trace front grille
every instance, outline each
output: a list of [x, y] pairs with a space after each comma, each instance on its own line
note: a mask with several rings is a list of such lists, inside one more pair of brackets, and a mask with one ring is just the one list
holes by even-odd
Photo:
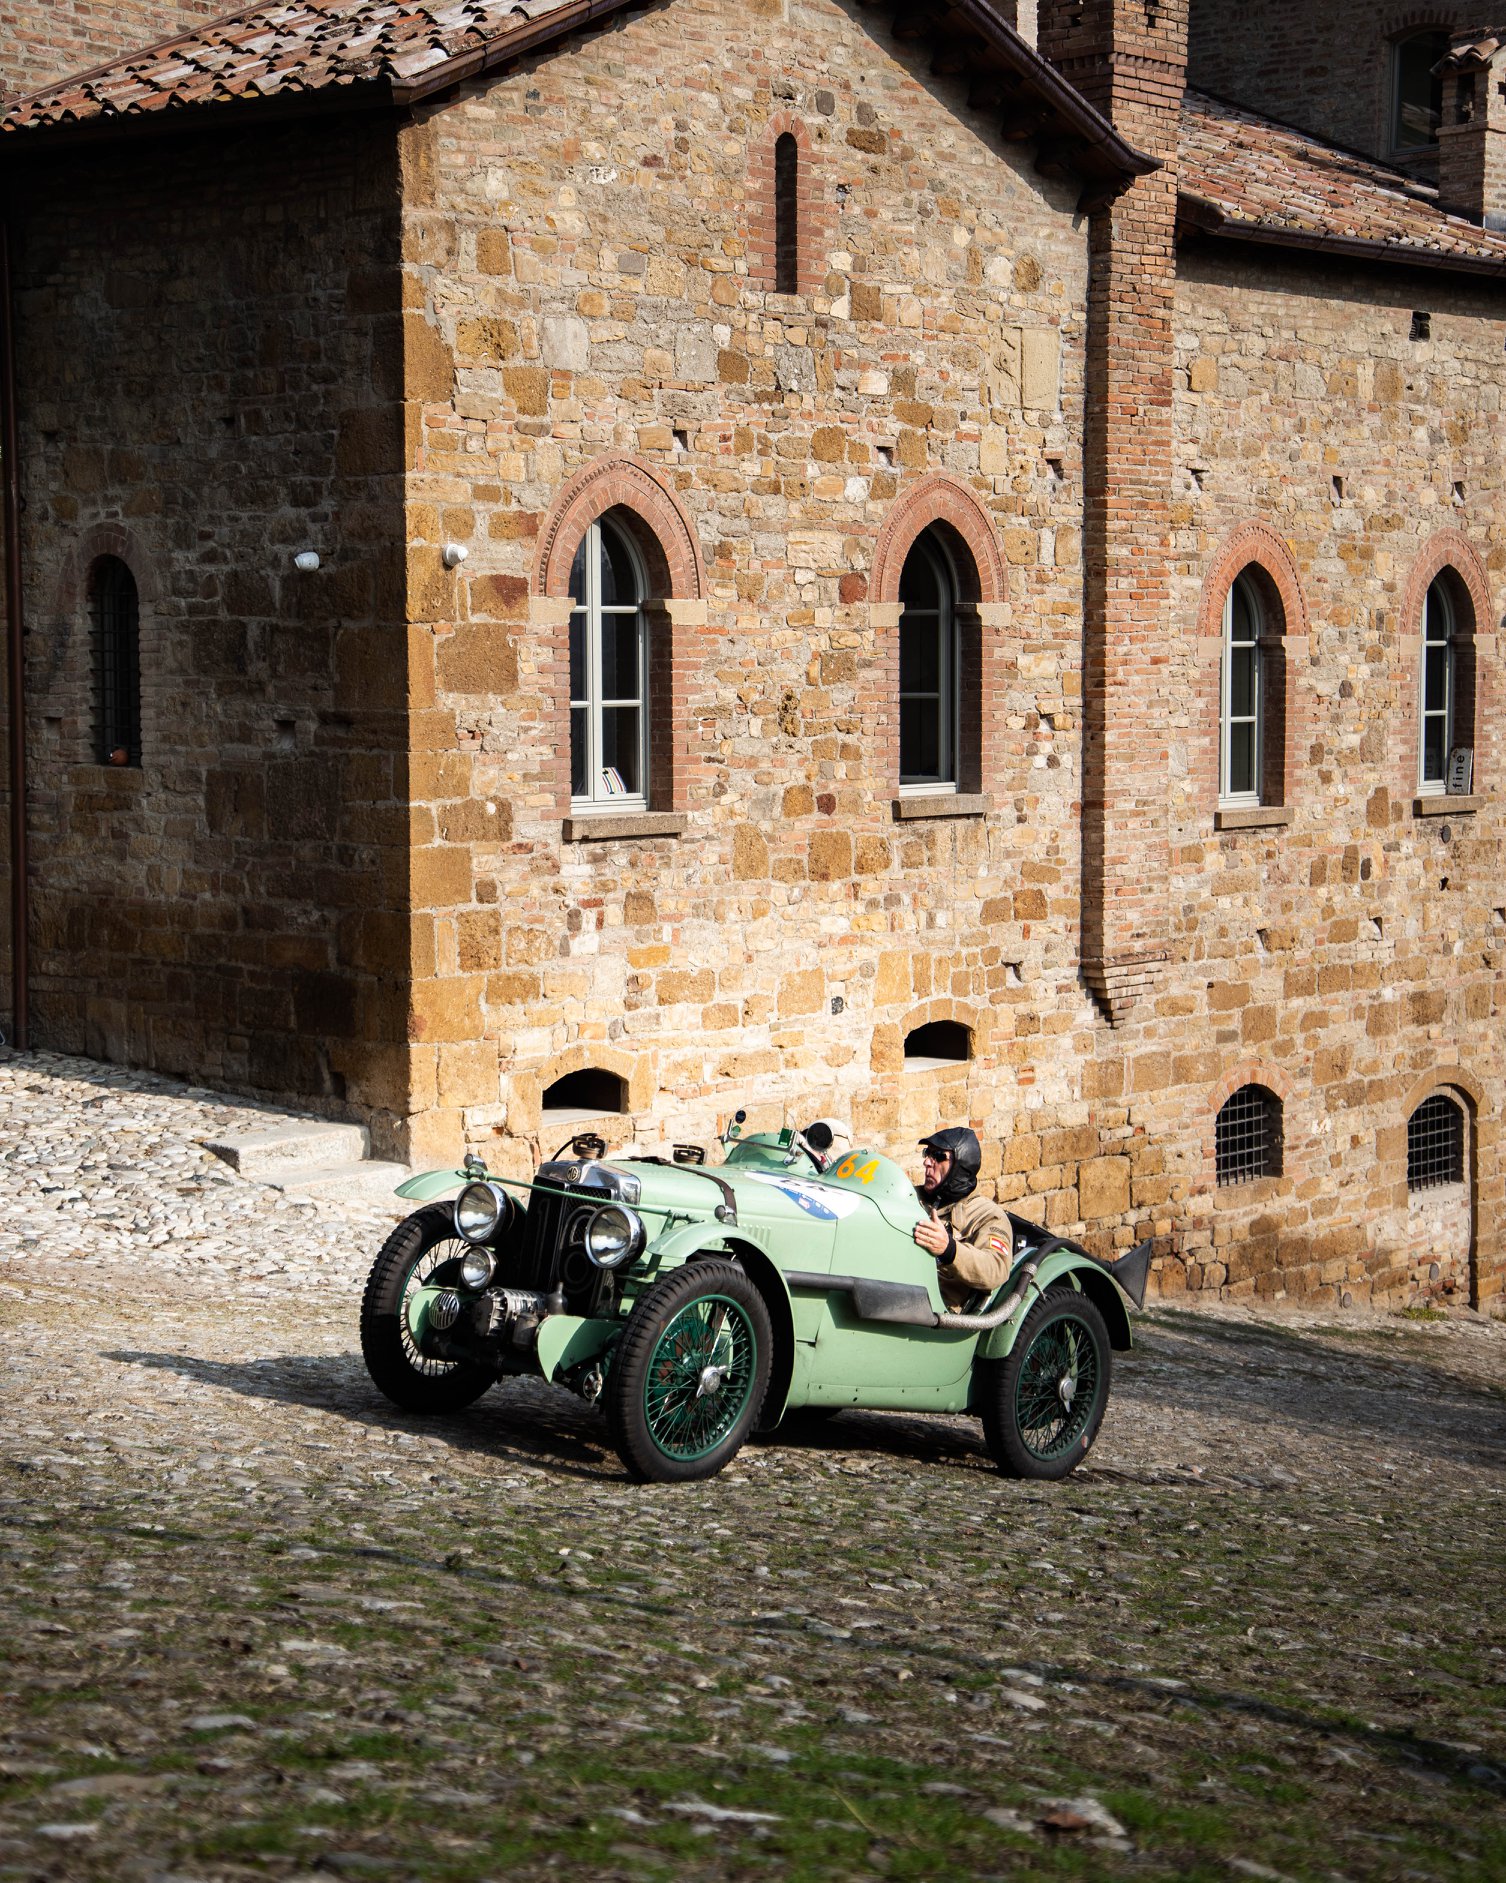
[[603, 1293], [610, 1287], [610, 1278], [594, 1266], [585, 1253], [583, 1238], [586, 1221], [611, 1197], [600, 1189], [563, 1184], [564, 1195], [542, 1190], [532, 1191], [518, 1237], [506, 1252], [504, 1284], [549, 1294], [558, 1282], [562, 1282], [569, 1312], [586, 1315], [594, 1312]]

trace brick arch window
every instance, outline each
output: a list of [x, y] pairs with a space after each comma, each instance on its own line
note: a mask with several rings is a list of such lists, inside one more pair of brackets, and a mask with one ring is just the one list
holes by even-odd
[[912, 1069], [938, 1068], [948, 1064], [966, 1063], [974, 1057], [973, 1034], [971, 1028], [956, 1020], [942, 1019], [927, 1022], [911, 1029], [904, 1037], [903, 1054], [906, 1066]]
[[546, 1124], [562, 1124], [581, 1121], [605, 1115], [623, 1114], [629, 1111], [627, 1082], [622, 1076], [606, 1068], [587, 1066], [566, 1074], [552, 1082], [541, 1094], [541, 1121]]
[[1243, 525], [1226, 541], [1204, 584], [1199, 629], [1209, 666], [1217, 673], [1216, 688], [1207, 702], [1212, 796], [1221, 810], [1243, 815], [1287, 806], [1292, 754], [1296, 745], [1290, 670], [1296, 648], [1306, 647], [1306, 612], [1295, 564], [1284, 541], [1263, 523]]
[[835, 227], [833, 208], [823, 199], [818, 172], [818, 162], [809, 130], [802, 120], [787, 111], [775, 113], [750, 153], [747, 199], [749, 283], [766, 291], [807, 295], [818, 291], [825, 278]]
[[90, 572], [89, 587], [94, 693], [94, 740], [96, 760], [104, 765], [140, 767], [142, 763], [139, 593], [132, 569], [119, 557], [105, 554], [95, 562]]
[[1464, 1183], [1466, 1174], [1465, 1148], [1467, 1133], [1466, 1112], [1458, 1096], [1451, 1091], [1435, 1091], [1416, 1106], [1407, 1120], [1407, 1187], [1409, 1194]]
[[1248, 1083], [1235, 1090], [1220, 1107], [1215, 1120], [1215, 1180], [1219, 1188], [1283, 1174], [1283, 1128], [1282, 1103], [1277, 1094], [1261, 1084]]
[[1391, 41], [1388, 123], [1388, 146], [1396, 156], [1410, 156], [1436, 150], [1442, 113], [1442, 82], [1434, 69], [1448, 52], [1452, 35], [1442, 27], [1432, 25], [1403, 32]]
[[690, 754], [683, 661], [676, 661], [677, 640], [704, 618], [702, 563], [694, 527], [673, 491], [649, 467], [634, 460], [607, 458], [579, 471], [559, 495], [541, 534], [534, 590], [551, 605], [543, 611], [557, 635], [553, 653], [559, 715], [559, 808], [585, 814], [684, 810]]
[[1481, 771], [1477, 749], [1487, 716], [1480, 712], [1482, 684], [1488, 676], [1478, 659], [1478, 636], [1488, 632], [1494, 615], [1484, 566], [1468, 540], [1454, 530], [1439, 531], [1424, 547], [1410, 573], [1402, 610], [1402, 655], [1411, 670], [1403, 681], [1399, 734], [1411, 748], [1400, 763], [1413, 777], [1419, 798], [1466, 793], [1476, 789]]
[[932, 527], [916, 538], [905, 560], [900, 583], [899, 659], [900, 793], [956, 792], [960, 784], [964, 708], [970, 720], [976, 717], [975, 688], [963, 689], [963, 616], [960, 586], [953, 559], [941, 531]]

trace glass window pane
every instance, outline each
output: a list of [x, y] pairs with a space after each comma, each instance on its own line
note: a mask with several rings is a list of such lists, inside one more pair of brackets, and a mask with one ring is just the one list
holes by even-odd
[[600, 527], [600, 599], [603, 607], [634, 604], [640, 599], [633, 562], [626, 545], [619, 534], [607, 524]]
[[900, 769], [902, 779], [922, 781], [938, 779], [941, 773], [940, 754], [940, 714], [938, 702], [932, 700], [908, 699], [900, 703]]
[[1254, 727], [1251, 723], [1231, 725], [1229, 739], [1230, 756], [1228, 790], [1231, 795], [1253, 793], [1257, 787]]
[[940, 651], [939, 622], [936, 615], [913, 617], [908, 614], [902, 617], [900, 625], [900, 689], [902, 693], [936, 693], [940, 683]]
[[1448, 700], [1449, 652], [1447, 646], [1430, 643], [1424, 652], [1424, 711], [1441, 712], [1447, 708]]
[[630, 613], [604, 613], [601, 622], [601, 696], [603, 700], [639, 700], [641, 696], [639, 682], [639, 615], [636, 610]]
[[1428, 589], [1425, 608], [1425, 638], [1431, 642], [1443, 642], [1449, 638], [1451, 630], [1451, 611], [1446, 593], [1438, 582], [1434, 582]]
[[642, 795], [642, 783], [639, 727], [640, 715], [638, 707], [609, 707], [602, 710], [602, 768], [615, 770], [619, 776], [625, 792], [632, 795]]
[[1436, 143], [1441, 113], [1441, 81], [1433, 76], [1432, 69], [1448, 50], [1449, 35], [1440, 31], [1414, 35], [1395, 48], [1396, 86], [1396, 119], [1393, 132], [1395, 147], [1399, 149], [1420, 149]]
[[570, 596], [575, 607], [584, 607], [586, 600], [586, 564], [587, 550], [591, 532], [588, 530], [578, 547], [573, 560], [570, 579]]
[[1230, 630], [1231, 640], [1238, 642], [1252, 642], [1259, 637], [1259, 615], [1253, 592], [1246, 581], [1239, 579], [1232, 586], [1230, 607], [1231, 611]]
[[911, 551], [904, 565], [900, 586], [900, 600], [903, 606], [935, 609], [940, 606], [936, 569], [930, 554], [918, 544]]
[[572, 708], [570, 716], [571, 734], [571, 795], [580, 799], [589, 795], [588, 772], [589, 761], [587, 729], [587, 708]]
[[1424, 720], [1422, 774], [1424, 782], [1442, 781], [1445, 777], [1446, 757], [1446, 720], [1444, 715], [1430, 715]]
[[570, 622], [570, 697], [573, 703], [587, 699], [586, 617], [583, 611], [572, 615]]
[[1229, 686], [1230, 715], [1234, 718], [1244, 718], [1253, 715], [1255, 709], [1258, 654], [1253, 649], [1245, 646], [1231, 648], [1228, 657], [1230, 663]]

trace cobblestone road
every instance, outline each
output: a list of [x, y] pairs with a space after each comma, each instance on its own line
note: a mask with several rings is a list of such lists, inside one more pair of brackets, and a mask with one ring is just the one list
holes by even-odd
[[199, 1150], [198, 1140], [255, 1120], [246, 1107], [78, 1061], [0, 1055], [0, 1544], [8, 1629], [0, 1692], [0, 1879], [656, 1877], [1017, 1875], [1475, 1879], [1506, 1876], [1506, 1325], [1346, 1314], [1155, 1311], [1141, 1320], [1091, 1461], [1061, 1488], [1010, 1484], [992, 1472], [971, 1421], [851, 1414], [750, 1449], [711, 1485], [649, 1490], [625, 1482], [594, 1413], [528, 1382], [495, 1389], [465, 1416], [427, 1423], [396, 1414], [366, 1382], [354, 1335], [360, 1281], [386, 1225], [382, 1212], [296, 1202], [240, 1179]]

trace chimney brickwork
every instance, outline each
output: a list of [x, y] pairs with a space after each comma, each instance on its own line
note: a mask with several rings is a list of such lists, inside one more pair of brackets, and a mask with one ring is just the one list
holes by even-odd
[[1163, 164], [1092, 215], [1086, 399], [1084, 717], [1082, 966], [1088, 984], [1115, 1024], [1154, 985], [1170, 953], [1168, 914], [1168, 742], [1175, 255], [1176, 139], [1186, 68], [1188, 0], [1041, 0], [1040, 49], [1131, 143]]
[[1506, 229], [1506, 33], [1491, 33], [1456, 42], [1437, 71], [1442, 80], [1442, 117], [1439, 129], [1438, 181], [1441, 206], [1493, 230]]

